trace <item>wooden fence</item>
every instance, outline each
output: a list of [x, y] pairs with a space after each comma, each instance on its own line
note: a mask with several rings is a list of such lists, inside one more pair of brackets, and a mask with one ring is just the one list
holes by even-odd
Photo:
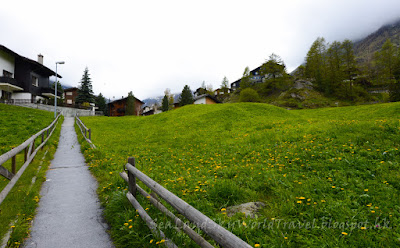
[[[60, 113], [53, 122], [47, 127], [43, 129], [34, 135], [17, 147], [14, 148], [8, 152], [0, 156], [0, 175], [1, 175], [10, 180], [10, 181], [6, 186], [0, 193], [0, 205], [12, 189], [21, 176], [37, 154], [38, 150], [43, 148], [43, 147], [51, 136], [59, 119], [61, 115]], [[23, 151], [24, 153], [24, 163], [20, 169], [16, 173], [16, 156]], [[11, 159], [11, 172], [2, 166], [6, 162]], [[41, 139], [40, 145], [35, 149], [35, 140], [40, 137]]]
[[92, 143], [91, 138], [91, 129], [87, 128], [77, 115], [75, 115], [75, 119], [76, 123], [78, 126], [82, 134], [85, 139], [93, 149], [96, 149], [96, 146]]
[[125, 167], [126, 171], [119, 174], [128, 184], [129, 192], [127, 193], [127, 197], [142, 219], [144, 220], [151, 231], [156, 237], [165, 239], [165, 245], [168, 247], [178, 247], [169, 239], [168, 239], [162, 231], [157, 229], [157, 225], [146, 212], [136, 199], [137, 191], [146, 198], [157, 208], [173, 220], [177, 227], [184, 231], [189, 237], [201, 247], [205, 247], [209, 248], [213, 246], [197, 233], [188, 226], [171, 212], [154, 196], [149, 194], [138, 185], [136, 183], [136, 178], [141, 181], [154, 192], [163, 199], [188, 220], [193, 223], [221, 246], [231, 248], [251, 247], [251, 246], [235, 235], [222, 227], [193, 207], [166, 189], [136, 168], [134, 158], [129, 158]]

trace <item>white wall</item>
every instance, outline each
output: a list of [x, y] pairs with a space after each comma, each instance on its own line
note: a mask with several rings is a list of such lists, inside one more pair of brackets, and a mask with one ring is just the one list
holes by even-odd
[[12, 55], [8, 55], [10, 54], [3, 52], [5, 51], [0, 51], [0, 76], [3, 76], [3, 70], [5, 70], [9, 72], [13, 73], [13, 77], [14, 77], [15, 59]]
[[24, 100], [28, 99], [29, 101], [32, 97], [32, 94], [31, 93], [27, 93], [25, 92], [21, 93], [13, 92], [11, 96], [11, 99], [20, 100], [24, 99]]
[[194, 102], [194, 104], [206, 104], [206, 97], [203, 97], [199, 99]]

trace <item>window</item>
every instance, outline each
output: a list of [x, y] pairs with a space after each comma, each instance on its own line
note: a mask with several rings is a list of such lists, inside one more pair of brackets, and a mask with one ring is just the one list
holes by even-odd
[[37, 77], [32, 75], [31, 79], [32, 83], [33, 86], [38, 87], [39, 86], [38, 82], [38, 78]]
[[68, 96], [72, 96], [73, 95], [72, 92], [68, 91], [70, 92], [66, 92], [67, 97]]
[[5, 70], [3, 70], [3, 76], [6, 77], [12, 78], [13, 73], [9, 72]]

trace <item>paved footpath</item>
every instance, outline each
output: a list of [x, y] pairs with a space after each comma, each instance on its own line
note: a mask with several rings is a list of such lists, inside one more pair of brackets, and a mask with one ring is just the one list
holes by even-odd
[[41, 190], [41, 197], [37, 214], [33, 221], [33, 225], [31, 229], [31, 237], [25, 242], [23, 247], [53, 248], [64, 247], [68, 248], [83, 247], [87, 248], [92, 247], [98, 248], [105, 247], [114, 247], [106, 230], [108, 225], [102, 220], [102, 212], [96, 192], [97, 187], [97, 183], [90, 173], [86, 164], [83, 156], [80, 151], [80, 146], [78, 142], [74, 127], [74, 118], [70, 117], [65, 117], [61, 132], [59, 144], [49, 170], [46, 175], [47, 179], [44, 183]]

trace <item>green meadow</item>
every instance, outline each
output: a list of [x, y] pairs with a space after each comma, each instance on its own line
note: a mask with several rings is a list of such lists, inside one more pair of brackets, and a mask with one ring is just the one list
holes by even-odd
[[[89, 166], [99, 182], [99, 195], [104, 208], [104, 216], [110, 224], [112, 238], [118, 247], [158, 247], [162, 241], [153, 236], [125, 197], [127, 185], [118, 175], [123, 169], [128, 157], [135, 157], [137, 168], [254, 247], [391, 247], [400, 246], [400, 174], [399, 170], [400, 112], [400, 103], [303, 110], [288, 110], [266, 104], [252, 103], [239, 104], [191, 105], [157, 115], [145, 117], [82, 117], [83, 122], [92, 130], [92, 140], [98, 149], [94, 150], [82, 141], [83, 149]], [[160, 228], [180, 247], [196, 247], [193, 242], [173, 229], [171, 223], [142, 197], [138, 196], [139, 201], [149, 214], [160, 224]], [[267, 205], [253, 219], [241, 213], [228, 218], [225, 209], [230, 206], [253, 201], [261, 201]]]
[[[7, 247], [19, 247], [23, 241], [29, 234], [29, 229], [37, 207], [40, 197], [40, 190], [42, 183], [46, 180], [45, 176], [46, 172], [57, 146], [62, 120], [61, 118], [52, 136], [42, 150], [39, 150], [34, 160], [27, 168], [22, 176], [0, 206], [0, 242], [7, 232], [11, 230]], [[0, 104], [0, 155], [19, 145], [36, 133], [51, 124], [54, 118], [53, 113], [39, 110]], [[21, 153], [16, 156], [17, 170], [23, 165], [25, 154]], [[0, 192], [10, 181], [0, 175]], [[1, 166], [11, 170], [11, 159]], [[36, 147], [40, 144], [41, 138], [36, 139]], [[32, 180], [35, 176], [36, 180]]]
[[50, 112], [39, 110], [15, 106], [10, 105], [0, 104], [0, 154], [7, 152], [13, 148], [19, 145], [36, 133], [49, 125], [54, 119], [54, 114]]

